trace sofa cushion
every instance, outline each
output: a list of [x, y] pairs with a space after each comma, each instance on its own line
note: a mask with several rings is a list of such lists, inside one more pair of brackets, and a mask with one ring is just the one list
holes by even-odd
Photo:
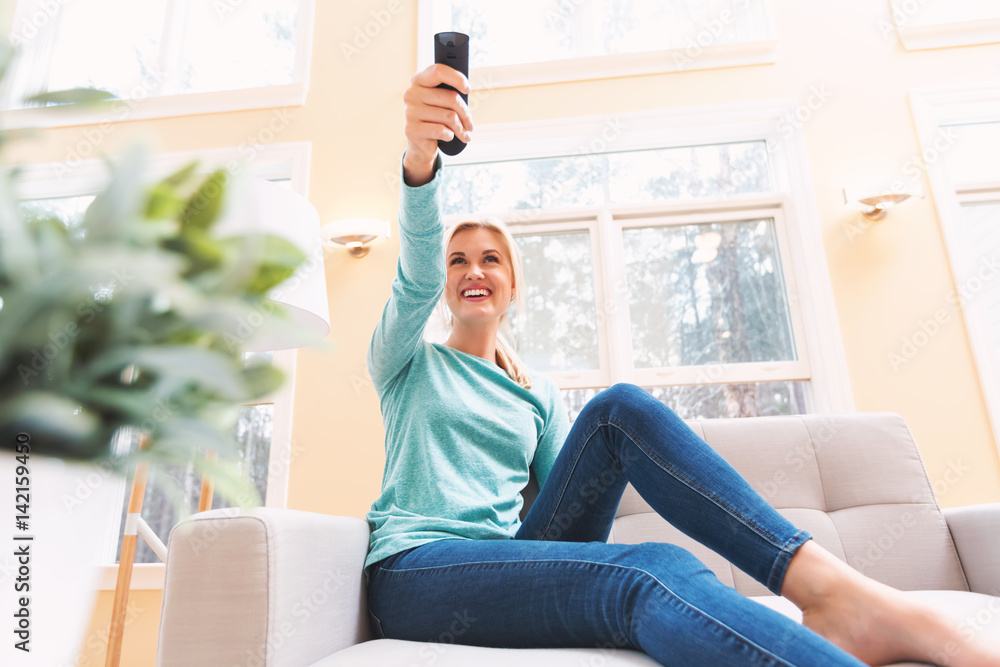
[[[359, 643], [315, 663], [310, 667], [365, 667], [376, 665], [388, 667], [432, 664], [442, 667], [507, 667], [511, 665], [549, 667], [578, 667], [582, 665], [600, 665], [610, 667], [657, 667], [658, 663], [645, 654], [631, 649], [615, 648], [531, 649], [490, 648], [452, 644], [380, 639]], [[952, 616], [965, 634], [985, 633], [1000, 640], [1000, 599], [965, 591], [910, 591], [911, 596], [928, 603]], [[770, 595], [750, 598], [800, 622], [802, 613], [786, 598]], [[898, 663], [891, 667], [923, 667], [926, 663]]]
[[579, 667], [583, 665], [601, 665], [605, 667], [660, 667], [659, 663], [644, 653], [629, 649], [567, 648], [553, 649], [526, 649], [492, 648], [452, 644], [409, 641], [390, 639], [379, 639], [362, 643], [341, 651], [309, 667], [408, 667], [412, 665], [434, 665], [438, 667], [502, 667], [534, 665], [545, 667]]
[[[797, 526], [811, 532], [819, 544], [871, 578], [904, 590], [947, 589], [965, 591], [970, 590], [949, 531], [911, 433], [901, 417], [890, 413], [860, 413], [832, 416], [765, 417], [752, 419], [692, 420], [687, 423], [715, 449], [774, 507]], [[608, 542], [631, 543], [658, 541], [675, 543], [693, 552], [726, 583], [747, 595], [770, 595], [766, 588], [710, 550], [681, 533], [652, 510], [631, 485], [626, 486]]]

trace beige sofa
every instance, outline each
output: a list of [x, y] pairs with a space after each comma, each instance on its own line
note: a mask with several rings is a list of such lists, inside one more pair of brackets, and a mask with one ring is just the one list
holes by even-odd
[[[369, 538], [368, 524], [362, 519], [287, 510], [259, 509], [204, 511], [177, 525], [170, 536], [157, 661], [159, 667], [221, 667], [460, 666], [542, 665], [550, 667], [656, 665], [641, 652], [610, 647], [571, 649], [501, 649], [383, 639], [370, 641], [362, 569]], [[987, 633], [1000, 636], [1000, 503], [941, 510], [935, 497], [961, 484], [968, 467], [957, 458], [941, 479], [929, 479], [908, 426], [897, 414], [864, 414], [693, 421], [688, 423], [753, 484], [785, 517], [811, 532], [819, 543], [867, 575], [929, 601], [951, 614], [966, 634]], [[692, 550], [723, 580], [759, 602], [801, 620], [796, 608], [665, 522], [629, 486], [620, 504], [610, 542], [672, 541]], [[525, 490], [526, 507], [534, 495]]]

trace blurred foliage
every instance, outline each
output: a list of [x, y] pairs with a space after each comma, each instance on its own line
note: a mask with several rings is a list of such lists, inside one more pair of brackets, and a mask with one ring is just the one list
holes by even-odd
[[[241, 405], [272, 393], [285, 381], [281, 372], [266, 362], [245, 364], [243, 355], [248, 342], [265, 328], [270, 334], [291, 326], [283, 310], [265, 298], [269, 290], [293, 274], [306, 256], [283, 238], [267, 235], [216, 237], [212, 230], [224, 209], [235, 178], [224, 169], [205, 176], [194, 163], [150, 185], [146, 149], [137, 146], [115, 161], [108, 160], [109, 182], [88, 207], [81, 222], [72, 226], [43, 208], [19, 205], [17, 169], [0, 156], [0, 448], [13, 449], [17, 433], [29, 434], [32, 453], [72, 459], [107, 462], [120, 473], [141, 460], [174, 465], [190, 461], [213, 476], [220, 494], [260, 499], [256, 490], [231, 464], [235, 449], [234, 429]], [[52, 112], [108, 103], [107, 92], [80, 89], [47, 93], [42, 101], [53, 105]], [[139, 428], [148, 440], [146, 448], [123, 455], [111, 451], [112, 438], [123, 426]], [[26, 132], [0, 131], [0, 154], [10, 141], [25, 140]], [[13, 53], [6, 44], [0, 45], [0, 77], [6, 71]], [[221, 453], [217, 463], [207, 463], [199, 454], [209, 447]], [[247, 327], [245, 323], [264, 321], [260, 327]]]

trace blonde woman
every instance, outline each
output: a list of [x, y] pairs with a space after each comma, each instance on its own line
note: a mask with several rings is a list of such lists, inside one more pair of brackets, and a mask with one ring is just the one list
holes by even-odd
[[[386, 432], [386, 458], [382, 490], [367, 516], [373, 534], [365, 568], [372, 631], [378, 637], [505, 647], [618, 646], [639, 649], [663, 665], [881, 665], [911, 658], [965, 667], [1000, 665], [998, 649], [965, 639], [945, 618], [847, 566], [782, 517], [671, 410], [634, 385], [619, 384], [601, 392], [584, 407], [571, 429], [555, 383], [525, 367], [501, 333], [510, 304], [524, 293], [517, 245], [502, 225], [474, 222], [459, 224], [446, 236], [441, 217], [438, 139], [471, 138], [472, 118], [457, 93], [435, 87], [442, 82], [467, 92], [469, 83], [454, 69], [435, 65], [415, 75], [404, 96], [406, 148], [403, 159], [399, 228], [401, 251], [391, 296], [372, 337], [367, 360], [380, 400]], [[688, 551], [668, 543], [606, 544], [622, 491], [629, 482], [660, 515], [802, 609], [802, 625], [749, 599], [724, 584]], [[444, 344], [425, 342], [422, 332], [442, 295], [452, 318], [450, 336]], [[522, 524], [518, 516], [531, 469], [541, 490]]]

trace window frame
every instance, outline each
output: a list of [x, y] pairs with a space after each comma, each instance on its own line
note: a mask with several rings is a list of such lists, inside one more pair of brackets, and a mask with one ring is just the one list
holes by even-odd
[[[43, 9], [43, 3], [54, 4], [49, 0], [20, 0], [15, 7], [11, 35], [40, 13], [48, 18], [35, 35], [25, 42], [0, 90], [0, 110], [4, 110], [5, 126], [11, 129], [26, 128], [43, 128], [110, 123], [123, 120], [139, 120], [304, 105], [308, 91], [314, 22], [315, 0], [299, 0], [296, 30], [296, 57], [292, 84], [192, 93], [177, 93], [113, 101], [110, 108], [72, 110], [43, 107], [8, 109], [12, 100], [24, 98], [41, 91], [47, 84], [52, 51], [58, 35], [62, 12], [58, 10], [49, 16]], [[165, 41], [161, 49], [161, 70], [165, 53], [177, 58], [181, 47], [171, 38], [177, 34], [177, 22], [183, 17], [183, 7], [193, 0], [167, 0], [169, 4], [164, 29]]]
[[[1000, 86], [992, 82], [967, 85], [916, 88], [909, 95], [922, 155], [940, 157], [941, 151], [934, 146], [941, 126], [980, 122], [1000, 122]], [[1000, 182], [953, 182], [944, 159], [928, 159], [923, 160], [933, 196], [933, 202], [941, 224], [947, 253], [955, 286], [963, 285], [975, 275], [976, 268], [961, 208], [962, 204], [980, 201], [1000, 201]], [[1000, 454], [1000, 360], [995, 358], [986, 312], [980, 299], [968, 299], [957, 304], [967, 331], [992, 430], [995, 447]]]
[[[297, 349], [273, 351], [273, 364], [285, 373], [287, 380], [278, 390], [267, 396], [254, 400], [252, 404], [273, 403], [272, 436], [269, 452], [267, 493], [264, 502], [266, 507], [287, 508], [289, 463], [298, 453], [292, 443], [292, 426]], [[105, 161], [99, 159], [83, 160], [66, 178], [57, 177], [59, 163], [24, 164], [19, 180], [18, 197], [26, 199], [35, 199], [89, 195], [101, 190], [108, 177]], [[308, 196], [311, 142], [301, 141], [271, 144], [259, 147], [251, 162], [247, 163], [253, 176], [270, 179], [288, 179], [292, 190], [303, 196]], [[116, 485], [116, 508], [100, 529], [103, 533], [102, 562], [113, 564], [101, 566], [98, 590], [112, 590], [116, 589], [118, 566], [116, 560], [122, 508], [128, 501], [131, 481], [114, 475], [106, 481]], [[160, 153], [149, 156], [150, 178], [164, 177], [196, 159], [200, 160], [203, 170], [243, 158], [238, 147], [227, 148]], [[130, 589], [136, 590], [162, 590], [165, 578], [165, 563], [134, 563]]]
[[1000, 17], [961, 21], [941, 21], [930, 23], [908, 25], [909, 14], [904, 7], [899, 6], [900, 0], [890, 0], [890, 11], [896, 31], [905, 50], [921, 50], [995, 43], [1000, 42]]
[[[852, 412], [854, 405], [823, 244], [818, 212], [813, 196], [801, 127], [788, 122], [798, 107], [796, 100], [781, 100], [478, 126], [476, 141], [456, 157], [444, 157], [445, 165], [451, 165], [578, 154], [765, 140], [770, 158], [773, 192], [691, 200], [666, 204], [504, 212], [483, 211], [507, 221], [513, 233], [590, 229], [597, 305], [608, 304], [607, 289], [625, 279], [620, 235], [623, 221], [651, 215], [669, 216], [679, 224], [773, 217], [789, 302], [798, 361], [671, 368], [665, 381], [656, 369], [631, 369], [631, 346], [627, 306], [610, 312], [608, 332], [599, 332], [600, 371], [549, 373], [561, 389], [607, 386], [621, 380], [648, 386], [687, 384], [690, 378], [709, 372], [708, 385], [731, 380], [759, 382], [809, 380], [813, 409], [819, 413]], [[452, 225], [464, 216], [445, 215], [445, 225]], [[774, 377], [778, 371], [790, 371], [794, 377]]]
[[[762, 0], [767, 27], [766, 35], [762, 40], [732, 44], [707, 44], [693, 57], [687, 54], [687, 48], [542, 61], [471, 69], [470, 84], [474, 91], [518, 86], [675, 72], [776, 63], [777, 39], [772, 0]], [[434, 63], [433, 39], [436, 9], [434, 5], [443, 0], [418, 0], [418, 71]]]

